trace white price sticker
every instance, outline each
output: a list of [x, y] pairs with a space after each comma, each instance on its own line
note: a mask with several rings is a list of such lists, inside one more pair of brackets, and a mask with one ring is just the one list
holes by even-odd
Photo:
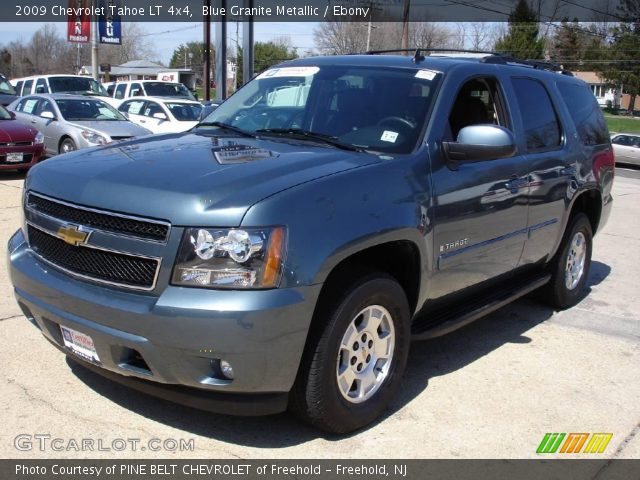
[[382, 135], [380, 139], [382, 141], [393, 143], [395, 143], [399, 133], [391, 131], [387, 131], [385, 130]]

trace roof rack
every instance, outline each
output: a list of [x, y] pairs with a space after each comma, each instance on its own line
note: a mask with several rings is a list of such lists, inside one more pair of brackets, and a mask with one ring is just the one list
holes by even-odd
[[367, 55], [373, 55], [389, 53], [406, 52], [414, 52], [412, 60], [415, 64], [425, 60], [425, 56], [423, 52], [427, 54], [436, 53], [457, 53], [484, 54], [485, 56], [479, 59], [481, 63], [494, 64], [520, 66], [560, 73], [564, 75], [573, 76], [573, 73], [564, 69], [559, 65], [554, 63], [537, 60], [527, 60], [515, 59], [510, 55], [499, 52], [478, 50], [460, 49], [432, 48], [414, 48], [410, 49], [396, 49], [369, 51], [366, 52]]
[[532, 60], [528, 59], [526, 60], [516, 59], [509, 55], [503, 54], [495, 54], [497, 55], [485, 57], [480, 60], [482, 63], [508, 65], [529, 67], [530, 68], [555, 72], [569, 76], [573, 76], [573, 73], [567, 70], [563, 69], [561, 65], [552, 62], [548, 62], [537, 60]]
[[436, 48], [412, 48], [410, 49], [397, 49], [381, 50], [367, 51], [366, 55], [375, 55], [388, 53], [405, 52], [415, 52], [413, 58], [414, 63], [417, 63], [426, 59], [422, 52], [431, 53], [468, 53], [477, 54], [496, 55], [496, 53], [494, 52], [478, 50], [458, 49]]

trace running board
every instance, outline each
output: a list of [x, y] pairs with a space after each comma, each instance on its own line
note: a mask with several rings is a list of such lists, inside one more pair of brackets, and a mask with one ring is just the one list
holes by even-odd
[[471, 323], [525, 295], [545, 285], [551, 278], [550, 273], [522, 279], [518, 282], [512, 282], [509, 287], [493, 289], [494, 293], [490, 293], [483, 296], [471, 299], [458, 308], [445, 308], [439, 311], [424, 314], [414, 320], [412, 327], [412, 341], [429, 339], [447, 334]]

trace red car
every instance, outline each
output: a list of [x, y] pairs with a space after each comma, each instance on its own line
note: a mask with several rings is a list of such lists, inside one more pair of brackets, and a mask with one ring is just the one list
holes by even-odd
[[13, 114], [0, 105], [0, 169], [14, 169], [25, 170], [36, 164], [42, 158], [44, 147], [44, 135], [34, 128], [27, 126], [16, 121]]

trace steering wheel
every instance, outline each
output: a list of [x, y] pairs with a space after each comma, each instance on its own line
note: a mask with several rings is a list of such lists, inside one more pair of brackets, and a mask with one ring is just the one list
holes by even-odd
[[384, 118], [377, 122], [377, 126], [384, 126], [385, 124], [394, 123], [397, 125], [401, 125], [403, 128], [407, 128], [414, 129], [415, 125], [410, 121], [404, 118], [397, 116], [389, 116]]

